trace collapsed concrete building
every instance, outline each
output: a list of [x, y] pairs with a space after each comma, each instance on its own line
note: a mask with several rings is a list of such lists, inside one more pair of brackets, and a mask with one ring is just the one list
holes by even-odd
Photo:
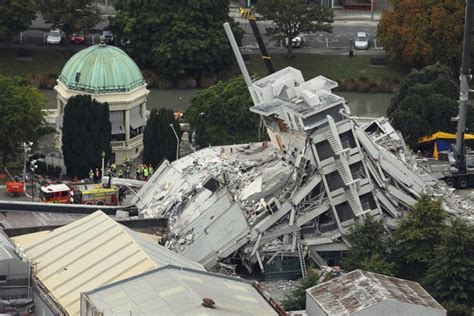
[[262, 272], [275, 260], [294, 258], [305, 276], [305, 255], [322, 266], [333, 253], [348, 250], [350, 245], [344, 237], [355, 221], [368, 215], [383, 219], [388, 228], [395, 227], [398, 221], [424, 191], [441, 196], [446, 207], [451, 213], [472, 218], [472, 214], [452, 197], [444, 186], [418, 165], [407, 150], [402, 138], [384, 118], [362, 123], [350, 117], [350, 112], [343, 98], [331, 92], [338, 84], [322, 75], [305, 82], [299, 70], [289, 67], [254, 82], [249, 89], [256, 104], [249, 110], [262, 116], [271, 143], [206, 148], [172, 163], [164, 162], [140, 191], [134, 201], [144, 217], [165, 216], [170, 217], [170, 233], [166, 246], [174, 251], [211, 269], [216, 267], [233, 269], [228, 263], [239, 263], [251, 271], [257, 264]]

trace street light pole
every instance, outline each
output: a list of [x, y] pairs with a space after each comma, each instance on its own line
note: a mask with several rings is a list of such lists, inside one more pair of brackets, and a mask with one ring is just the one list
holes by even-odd
[[102, 151], [101, 155], [102, 159], [102, 163], [101, 174], [101, 178], [105, 177], [104, 176], [104, 165], [105, 155], [106, 155], [104, 151]]
[[179, 153], [180, 141], [176, 131], [174, 127], [173, 123], [170, 123], [170, 127], [173, 131], [175, 135], [177, 142], [176, 156], [176, 160], [180, 159], [179, 158]]
[[30, 198], [32, 198], [32, 197], [28, 195], [26, 188], [26, 167], [27, 153], [31, 150], [31, 146], [34, 144], [31, 142], [27, 142], [29, 143], [23, 142], [22, 146], [24, 150], [24, 158], [23, 177], [23, 188], [26, 196]]

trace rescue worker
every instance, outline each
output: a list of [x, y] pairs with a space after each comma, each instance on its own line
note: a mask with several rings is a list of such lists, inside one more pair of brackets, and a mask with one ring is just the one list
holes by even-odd
[[95, 173], [96, 184], [97, 183], [99, 183], [101, 179], [100, 174], [100, 172], [98, 168], [96, 168]]
[[149, 175], [151, 176], [153, 174], [154, 170], [153, 166], [151, 165], [150, 164], [148, 170], [149, 168]]
[[123, 177], [123, 173], [122, 169], [118, 169], [117, 174], [118, 177], [121, 178]]
[[125, 169], [125, 178], [127, 178], [128, 180], [130, 173], [130, 167], [128, 164]]
[[143, 175], [146, 181], [148, 179], [149, 171], [149, 170], [146, 164], [145, 163], [143, 171]]
[[93, 183], [94, 179], [94, 173], [92, 169], [93, 168], [90, 168], [89, 175], [89, 179], [90, 183]]
[[112, 173], [114, 173], [115, 174], [117, 170], [117, 166], [115, 162], [113, 164], [112, 162], [111, 169]]
[[143, 167], [142, 164], [139, 164], [136, 168], [136, 178], [137, 180], [141, 180], [143, 171]]
[[124, 162], [124, 166], [129, 166], [130, 164], [130, 162], [128, 156], [126, 156]]

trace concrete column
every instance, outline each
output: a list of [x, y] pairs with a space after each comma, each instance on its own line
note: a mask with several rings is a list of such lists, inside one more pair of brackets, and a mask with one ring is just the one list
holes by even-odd
[[147, 107], [146, 109], [146, 101], [144, 102], [140, 105], [141, 107], [141, 112], [142, 116], [146, 122], [147, 119], [146, 114]]
[[126, 145], [127, 147], [130, 140], [130, 112], [128, 108], [126, 111], [125, 109], [125, 133]]

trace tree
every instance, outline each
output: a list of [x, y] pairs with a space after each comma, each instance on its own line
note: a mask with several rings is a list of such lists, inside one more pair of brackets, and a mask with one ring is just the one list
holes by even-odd
[[87, 32], [95, 26], [100, 20], [100, 16], [89, 0], [38, 0], [40, 10], [45, 20], [45, 22], [53, 24], [53, 26], [59, 28], [68, 36], [75, 32]]
[[16, 35], [21, 32], [27, 30], [31, 26], [31, 22], [35, 19], [36, 15], [36, 0], [4, 0], [0, 2], [0, 39], [10, 40]]
[[228, 13], [229, 0], [188, 0], [176, 1], [172, 0], [150, 1], [116, 0], [114, 5], [118, 13], [111, 23], [120, 35], [130, 40], [129, 51], [132, 56], [141, 63], [153, 66], [167, 79], [172, 80], [185, 76], [190, 76], [199, 79], [202, 74], [219, 72], [233, 61], [233, 56], [222, 25], [225, 22], [233, 22]]
[[293, 58], [292, 47], [291, 43], [294, 38], [302, 33], [314, 33], [319, 31], [332, 32], [332, 24], [334, 19], [334, 15], [331, 9], [325, 6], [314, 4], [309, 4], [304, 0], [260, 0], [257, 4], [257, 10], [264, 20], [271, 20], [276, 26], [266, 28], [267, 33], [277, 40], [288, 40], [287, 49], [287, 58]]
[[[178, 143], [175, 135], [173, 129], [176, 131], [179, 139], [181, 139], [181, 132], [179, 123], [175, 120], [174, 112], [170, 109], [163, 108], [158, 111], [153, 109], [147, 123], [144, 134], [144, 145], [143, 162], [155, 166], [155, 167], [159, 165], [163, 159], [167, 159], [168, 161], [172, 161], [176, 160], [177, 145]], [[169, 125], [172, 124], [173, 128]]]
[[371, 216], [367, 216], [363, 222], [356, 222], [354, 226], [350, 230], [349, 234], [345, 236], [351, 245], [351, 249], [342, 256], [342, 266], [345, 270], [349, 271], [357, 269], [361, 269], [388, 275], [393, 275], [395, 265], [387, 260], [389, 251], [388, 243], [389, 239], [389, 234], [385, 228], [382, 220], [376, 220]]
[[474, 226], [466, 223], [459, 219], [453, 219], [451, 225], [447, 229], [440, 244], [435, 248], [435, 255], [432, 260], [424, 283], [429, 291], [437, 300], [450, 306], [453, 304], [474, 307]]
[[43, 96], [38, 89], [27, 85], [25, 81], [17, 77], [9, 77], [0, 75], [0, 116], [2, 119], [2, 124], [0, 124], [0, 148], [2, 159], [2, 166], [6, 163], [9, 157], [12, 157], [18, 150], [21, 143], [27, 141], [34, 141], [36, 137], [38, 129], [43, 120], [41, 109], [45, 107], [46, 102]]
[[433, 0], [423, 1], [401, 0], [390, 0], [392, 9], [383, 11], [378, 27], [378, 37], [382, 45], [387, 52], [390, 59], [402, 61], [408, 65], [420, 68], [436, 62], [440, 62], [448, 65], [454, 69], [458, 68], [461, 55], [464, 17], [464, 0]]
[[[431, 65], [420, 70], [412, 70], [401, 83], [400, 89], [399, 93], [392, 98], [391, 103], [387, 111], [388, 116], [392, 121], [394, 128], [401, 131], [408, 144], [413, 146], [418, 141], [419, 137], [426, 136], [438, 131], [451, 132], [455, 132], [456, 128], [456, 124], [450, 119], [457, 116], [458, 108], [457, 100], [459, 92], [459, 88], [450, 71], [447, 67], [440, 64]], [[472, 131], [474, 128], [474, 112], [471, 105], [468, 111], [467, 127]]]
[[100, 103], [93, 99], [88, 95], [80, 95], [69, 98], [69, 99], [64, 111], [62, 135], [62, 150], [68, 175], [83, 178], [87, 178], [90, 168], [101, 168], [102, 152], [105, 152], [105, 161], [108, 161], [111, 155], [111, 124], [109, 118], [109, 105], [106, 103]]
[[301, 279], [299, 285], [288, 293], [285, 296], [282, 301], [282, 305], [286, 311], [300, 310], [304, 310], [306, 307], [306, 289], [317, 285], [319, 278], [319, 274], [313, 269], [309, 269], [306, 280]]
[[447, 215], [441, 205], [441, 200], [437, 199], [433, 199], [428, 195], [424, 193], [418, 200], [405, 217], [401, 219], [398, 226], [393, 235], [394, 239], [396, 256], [400, 269], [399, 273], [401, 277], [417, 281], [423, 280], [429, 264], [436, 254], [436, 247], [441, 243], [446, 226]]
[[191, 127], [196, 133], [196, 143], [202, 147], [210, 145], [222, 145], [240, 143], [244, 143], [257, 140], [257, 135], [259, 120], [259, 116], [249, 111], [252, 102], [247, 88], [242, 77], [240, 76], [225, 82], [221, 81], [209, 88], [198, 92], [192, 100], [190, 108], [186, 110], [184, 117], [185, 121], [189, 123]]

